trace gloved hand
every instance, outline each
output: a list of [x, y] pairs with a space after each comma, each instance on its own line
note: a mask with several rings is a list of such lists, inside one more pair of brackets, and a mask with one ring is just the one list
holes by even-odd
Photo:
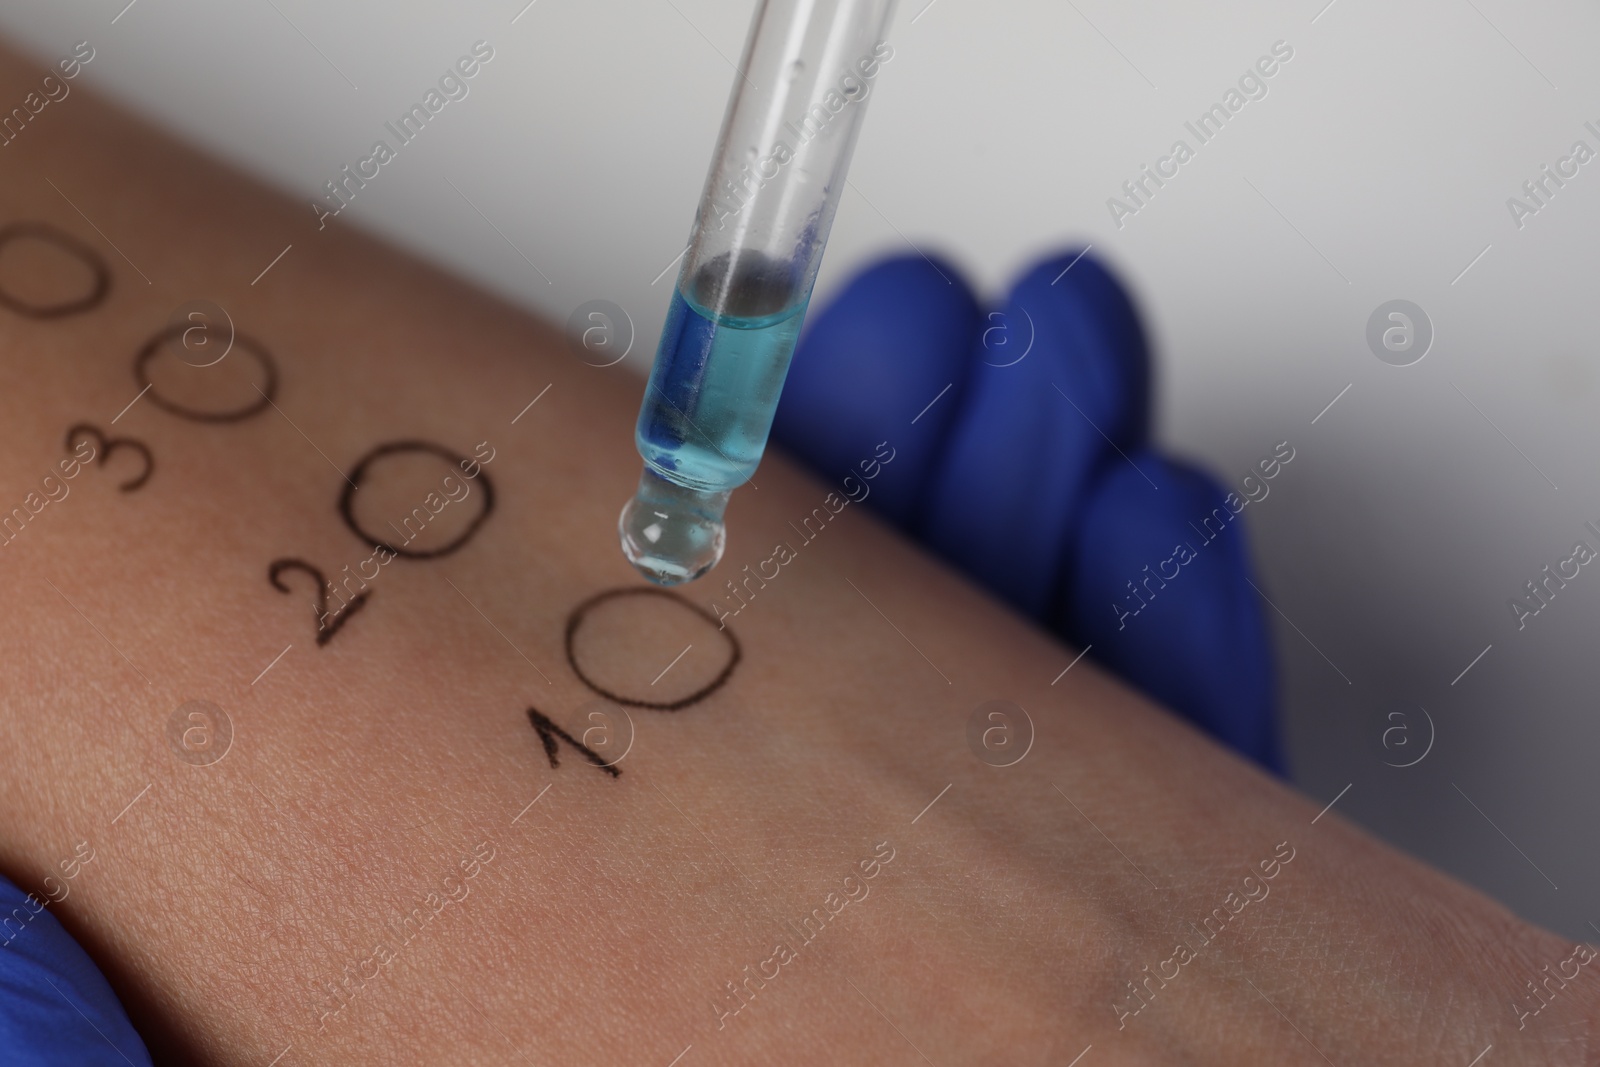
[[149, 1067], [151, 1061], [144, 1045], [103, 976], [37, 896], [31, 897], [0, 877], [0, 1065], [7, 1067], [129, 1067]]
[[1201, 470], [1160, 454], [1149, 441], [1150, 359], [1136, 310], [1117, 280], [1093, 257], [1071, 250], [1024, 273], [1000, 308], [986, 315], [955, 267], [918, 256], [889, 259], [866, 270], [812, 320], [797, 350], [773, 428], [773, 439], [828, 479], [841, 479], [886, 439], [897, 454], [874, 483], [866, 505], [1013, 606], [1236, 751], [1281, 774], [1274, 717], [1274, 672], [1262, 606], [1249, 581], [1251, 571], [1243, 523], [1231, 522], [1209, 541], [1202, 524], [1224, 501], [1225, 492]]

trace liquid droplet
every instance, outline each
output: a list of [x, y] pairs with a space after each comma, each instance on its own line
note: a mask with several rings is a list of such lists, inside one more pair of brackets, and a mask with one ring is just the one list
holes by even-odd
[[642, 473], [638, 489], [619, 515], [619, 533], [624, 554], [645, 577], [660, 585], [670, 586], [692, 581], [710, 570], [722, 557], [726, 536], [722, 518], [732, 490], [708, 492], [684, 487], [662, 478], [647, 466]]

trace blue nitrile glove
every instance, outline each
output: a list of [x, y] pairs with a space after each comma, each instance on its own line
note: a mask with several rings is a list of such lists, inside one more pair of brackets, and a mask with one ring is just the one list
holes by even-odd
[[1242, 522], [1231, 522], [1208, 542], [1203, 524], [1226, 495], [1207, 474], [1155, 452], [1149, 442], [1150, 361], [1137, 312], [1120, 284], [1095, 258], [1072, 250], [1027, 271], [998, 309], [986, 315], [955, 268], [916, 255], [886, 260], [866, 270], [812, 320], [798, 348], [773, 428], [773, 439], [831, 480], [853, 473], [886, 440], [896, 455], [873, 483], [865, 504], [1031, 618], [1089, 652], [1091, 657], [1237, 751], [1281, 773], [1273, 708], [1274, 671], [1261, 603], [1254, 589]]
[[105, 978], [37, 896], [31, 899], [8, 880], [0, 877], [0, 1067], [129, 1067], [149, 1067], [150, 1057]]

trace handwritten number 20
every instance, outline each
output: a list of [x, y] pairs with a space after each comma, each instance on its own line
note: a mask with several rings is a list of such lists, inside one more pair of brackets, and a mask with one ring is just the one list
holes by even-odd
[[284, 558], [273, 561], [269, 566], [268, 575], [269, 582], [282, 593], [289, 594], [291, 590], [282, 577], [287, 571], [300, 571], [310, 576], [314, 580], [317, 593], [314, 615], [317, 627], [316, 644], [320, 646], [327, 644], [352, 616], [364, 606], [371, 595], [371, 591], [363, 591], [341, 605], [337, 612], [330, 614], [328, 607], [328, 592], [329, 584], [320, 570], [307, 562], [292, 558]]

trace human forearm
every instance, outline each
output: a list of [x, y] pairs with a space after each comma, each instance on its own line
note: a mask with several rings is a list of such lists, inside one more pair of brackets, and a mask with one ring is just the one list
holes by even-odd
[[[776, 458], [733, 503], [727, 560], [685, 597], [706, 611], [740, 580], [739, 662], [722, 687], [676, 712], [632, 707], [633, 746], [612, 777], [558, 737], [552, 768], [529, 707], [582, 742], [594, 693], [568, 662], [565, 636], [575, 609], [603, 590], [637, 586], [612, 533], [638, 468], [630, 441], [637, 380], [582, 365], [540, 324], [194, 158], [79, 94], [44, 113], [6, 153], [0, 219], [46, 219], [103, 256], [114, 282], [101, 307], [49, 321], [0, 314], [4, 499], [25, 507], [0, 555], [12, 594], [0, 631], [5, 649], [0, 869], [44, 894], [47, 873], [68, 890], [55, 909], [105, 966], [154, 1046], [204, 1062], [305, 1062], [668, 1061], [689, 1043], [696, 1062], [916, 1060], [909, 1043], [939, 1062], [1068, 1061], [1093, 1042], [1096, 1056], [1278, 1062], [1399, 1062], [1496, 1046], [1535, 1061], [1595, 1011], [1581, 979], [1521, 1034], [1506, 1000], [1571, 949], [1385, 849], [1240, 764], [1081, 663], [1052, 685], [1072, 656], [847, 506]], [[595, 608], [577, 633], [577, 665], [604, 689], [668, 704], [716, 678], [730, 651], [715, 627], [653, 596]], [[178, 305], [196, 296], [216, 301], [277, 368], [274, 391], [244, 345], [215, 380], [176, 368], [139, 399], [133, 361]], [[1025, 760], [1001, 770], [976, 760], [965, 742], [971, 709], [996, 697], [1027, 707], [1039, 735]], [[122, 492], [143, 466], [132, 445], [83, 470], [36, 513], [25, 503], [77, 422], [149, 448], [150, 480]], [[197, 763], [168, 724], [193, 699], [221, 706], [235, 734], [220, 762]], [[490, 459], [475, 475], [414, 450], [362, 460], [405, 440]], [[337, 583], [319, 631], [306, 569], [268, 569], [296, 559]], [[237, 422], [198, 422], [169, 410], [183, 386], [196, 410], [261, 409]], [[374, 552], [391, 519], [395, 548], [460, 548], [426, 560]], [[81, 840], [96, 856], [68, 882], [59, 867]], [[16, 96], [31, 76], [13, 69], [0, 88]], [[1281, 845], [1295, 857], [1263, 881]], [[492, 486], [495, 508], [467, 535]]]

